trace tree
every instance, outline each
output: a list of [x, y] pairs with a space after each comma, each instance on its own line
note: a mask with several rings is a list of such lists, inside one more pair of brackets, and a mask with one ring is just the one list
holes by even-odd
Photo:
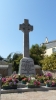
[[[11, 52], [7, 57], [8, 62], [11, 63], [12, 63], [12, 70], [18, 72], [19, 68], [19, 64], [22, 57], [22, 54], [16, 53], [12, 54]], [[12, 57], [12, 55], [13, 55], [13, 56]]]
[[1, 55], [0, 58], [0, 60], [3, 60], [4, 59]]
[[56, 70], [56, 53], [54, 53], [50, 56], [45, 56], [45, 58], [41, 61], [42, 65], [42, 69], [45, 70]]
[[30, 49], [30, 57], [34, 60], [34, 64], [41, 65], [41, 62], [40, 62], [44, 57], [44, 53], [46, 52], [44, 52], [46, 48], [43, 44], [43, 46], [40, 46], [37, 44], [33, 45], [32, 46]]
[[11, 59], [12, 53], [11, 53], [7, 56], [7, 60], [10, 64], [12, 61], [12, 57]]
[[22, 54], [15, 53], [13, 56], [12, 60], [12, 64], [13, 70], [14, 71], [18, 72], [19, 68], [19, 64], [21, 59], [22, 59]]

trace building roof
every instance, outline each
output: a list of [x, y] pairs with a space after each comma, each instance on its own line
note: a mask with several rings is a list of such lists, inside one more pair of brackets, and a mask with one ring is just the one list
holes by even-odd
[[[56, 42], [56, 40], [54, 40], [52, 41], [47, 42], [50, 43]], [[43, 43], [46, 44], [48, 43]]]
[[9, 66], [10, 65], [0, 65], [0, 69], [7, 69]]
[[41, 43], [46, 46], [46, 50], [47, 49], [51, 48], [56, 47], [56, 40], [52, 41], [47, 42], [49, 43]]
[[8, 65], [8, 63], [6, 61], [2, 60], [0, 60], [0, 65]]

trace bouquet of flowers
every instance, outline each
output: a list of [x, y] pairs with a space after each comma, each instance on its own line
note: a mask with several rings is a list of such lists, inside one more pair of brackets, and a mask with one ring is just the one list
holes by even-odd
[[45, 83], [47, 87], [55, 87], [56, 85], [56, 81], [54, 80], [47, 80]]
[[29, 79], [28, 84], [27, 82], [28, 87], [37, 88], [35, 87], [40, 87], [40, 82], [38, 80], [34, 79]]
[[5, 77], [7, 78], [2, 78], [2, 88], [7, 87], [5, 88], [9, 87], [12, 88], [13, 86], [13, 88], [16, 87], [17, 87], [18, 79], [10, 77]]
[[23, 84], [27, 84], [25, 83], [28, 82], [28, 78], [23, 78], [22, 81]]
[[50, 79], [52, 79], [52, 74], [49, 72], [48, 72], [44, 75]]
[[45, 78], [42, 74], [42, 76], [38, 76], [37, 79], [38, 81], [39, 79], [40, 83], [44, 83]]

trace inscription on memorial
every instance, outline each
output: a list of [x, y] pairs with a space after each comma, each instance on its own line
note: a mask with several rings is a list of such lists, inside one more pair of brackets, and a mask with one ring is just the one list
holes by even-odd
[[23, 74], [34, 74], [34, 65], [33, 61], [25, 60], [26, 61], [22, 61], [21, 66], [22, 75]]

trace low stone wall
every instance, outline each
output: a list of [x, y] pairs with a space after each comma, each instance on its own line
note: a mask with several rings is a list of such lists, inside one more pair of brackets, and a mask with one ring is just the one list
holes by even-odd
[[0, 73], [2, 76], [3, 77], [8, 75], [8, 68], [6, 69], [0, 69]]
[[12, 64], [10, 63], [8, 63], [2, 60], [1, 62], [0, 60], [0, 74], [3, 76], [1, 77], [10, 76], [12, 73]]

